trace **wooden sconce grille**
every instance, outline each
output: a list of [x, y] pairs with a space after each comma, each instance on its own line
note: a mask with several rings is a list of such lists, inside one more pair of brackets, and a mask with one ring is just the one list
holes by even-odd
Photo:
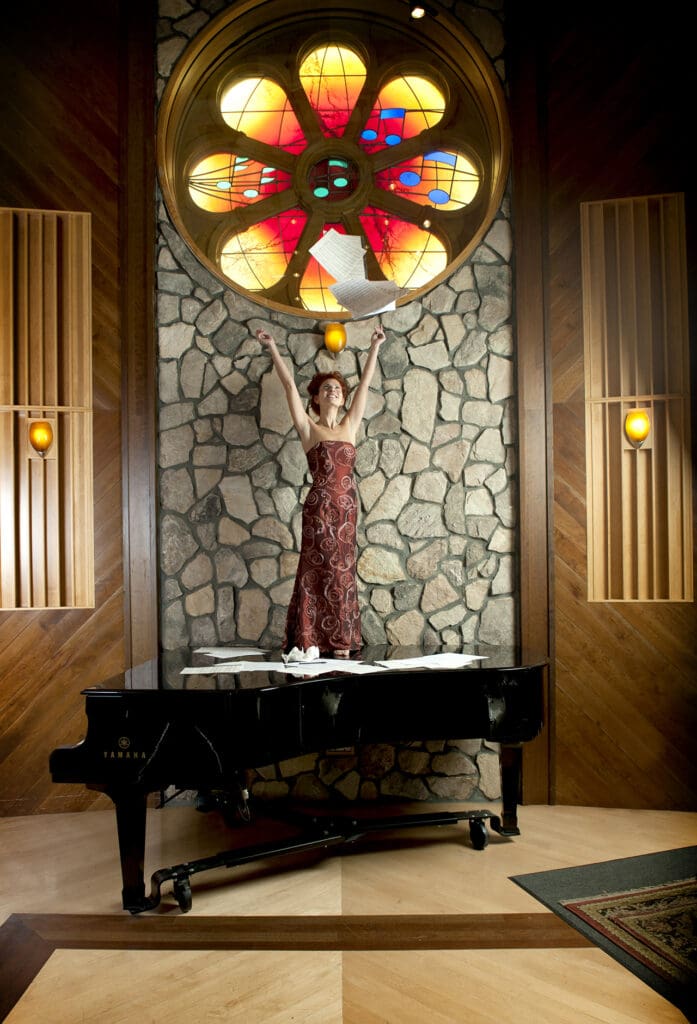
[[[581, 204], [585, 375], [588, 574], [589, 601], [689, 601], [693, 599], [692, 501], [690, 467], [690, 410], [686, 259], [683, 196], [675, 194]], [[624, 436], [624, 415], [633, 408], [645, 408], [652, 426], [647, 440], [640, 448], [634, 448]]]
[[[94, 607], [91, 319], [91, 237], [90, 214], [1, 209], [0, 214], [0, 608]], [[49, 420], [54, 430], [53, 444], [44, 457], [39, 456], [29, 444], [29, 425], [32, 420]]]

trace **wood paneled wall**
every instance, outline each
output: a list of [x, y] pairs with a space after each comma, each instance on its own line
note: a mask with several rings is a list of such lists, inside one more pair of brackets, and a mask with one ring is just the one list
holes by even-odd
[[[139, 623], [141, 651], [152, 647], [157, 627], [153, 619], [152, 576], [142, 567], [135, 609], [124, 597], [131, 587], [132, 548], [147, 548], [151, 541], [143, 509], [153, 433], [148, 434], [154, 400], [145, 368], [152, 345], [152, 269], [154, 257], [153, 225], [148, 240], [143, 230], [153, 198], [152, 172], [145, 173], [147, 193], [142, 191], [143, 168], [152, 136], [152, 84], [135, 96], [130, 92], [152, 71], [154, 16], [149, 3], [131, 4], [108, 0], [96, 6], [83, 0], [67, 0], [59, 5], [43, 5], [40, 12], [28, 5], [12, 4], [3, 9], [0, 37], [0, 207], [89, 212], [92, 224], [93, 393], [94, 445], [84, 456], [94, 460], [94, 609], [0, 612], [0, 814], [24, 814], [50, 810], [77, 810], [105, 800], [79, 787], [54, 786], [48, 771], [49, 752], [60, 743], [76, 743], [84, 733], [84, 701], [79, 690], [121, 672], [132, 656], [131, 617]], [[125, 539], [122, 513], [125, 490], [141, 518], [137, 537]], [[129, 222], [133, 225], [131, 260], [126, 263], [124, 239]], [[131, 433], [123, 431], [122, 408], [133, 410]], [[133, 113], [136, 129], [129, 126], [129, 115]]]
[[[509, 4], [515, 33], [510, 43], [523, 81], [537, 75], [526, 106], [513, 121], [513, 142], [519, 161], [513, 200], [516, 246], [542, 231], [544, 252], [541, 260], [518, 265], [518, 332], [530, 315], [545, 327], [538, 341], [539, 364], [549, 372], [548, 408], [552, 424], [549, 466], [553, 481], [550, 527], [553, 678], [550, 701], [551, 799], [561, 804], [694, 809], [697, 805], [697, 778], [694, 737], [697, 726], [697, 616], [694, 603], [588, 602], [587, 571], [583, 324], [580, 208], [582, 203], [661, 193], [686, 193], [688, 276], [693, 341], [696, 309], [694, 175], [683, 141], [694, 92], [694, 60], [675, 60], [673, 26], [667, 21], [641, 19], [633, 6], [622, 2], [613, 5], [575, 4], [556, 9], [547, 21], [545, 11]], [[526, 181], [531, 172], [528, 161], [537, 162], [537, 189]], [[693, 404], [696, 354], [692, 344]], [[529, 350], [520, 354], [525, 367], [533, 356]]]

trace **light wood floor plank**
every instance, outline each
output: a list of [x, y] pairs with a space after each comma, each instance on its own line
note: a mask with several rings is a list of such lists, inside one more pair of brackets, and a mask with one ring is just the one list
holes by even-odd
[[[595, 948], [511, 881], [511, 875], [648, 853], [696, 843], [697, 813], [527, 806], [520, 809], [521, 836], [507, 840], [492, 833], [487, 849], [475, 852], [469, 842], [467, 825], [379, 833], [343, 850], [290, 856], [192, 876], [193, 908], [183, 916], [168, 890], [156, 911], [134, 917], [122, 911], [115, 824], [112, 810], [0, 819], [0, 990], [4, 984], [8, 1024], [49, 1021], [53, 1024], [189, 1024], [242, 1024], [452, 1024], [512, 1021], [521, 1024], [675, 1024], [685, 1017], [602, 951]], [[219, 819], [184, 806], [149, 812], [146, 871], [215, 853], [228, 847], [271, 837], [276, 826], [264, 821], [250, 831], [228, 830]]]

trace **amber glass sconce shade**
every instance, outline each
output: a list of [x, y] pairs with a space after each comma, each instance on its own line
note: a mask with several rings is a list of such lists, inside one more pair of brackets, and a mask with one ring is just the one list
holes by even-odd
[[347, 341], [347, 336], [346, 329], [343, 323], [337, 322], [330, 322], [325, 325], [325, 345], [327, 349], [335, 355], [339, 353], [345, 348]]
[[642, 409], [635, 409], [628, 412], [625, 417], [624, 424], [624, 430], [628, 441], [637, 449], [643, 445], [649, 434], [651, 427], [649, 416], [646, 410]]
[[52, 424], [46, 420], [35, 420], [30, 422], [29, 427], [29, 441], [33, 449], [43, 458], [49, 450], [53, 442], [54, 436], [54, 432]]

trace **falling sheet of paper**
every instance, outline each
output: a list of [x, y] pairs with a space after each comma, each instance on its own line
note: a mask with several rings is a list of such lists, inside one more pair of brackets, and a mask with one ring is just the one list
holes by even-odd
[[391, 281], [374, 281], [353, 279], [338, 282], [328, 288], [340, 304], [350, 311], [353, 317], [361, 317], [373, 315], [396, 308], [396, 300], [407, 292]]
[[207, 655], [216, 658], [227, 660], [235, 658], [239, 658], [265, 655], [267, 652], [260, 649], [248, 647], [241, 647], [237, 648], [231, 647], [223, 647], [219, 648], [207, 647], [203, 647], [197, 649], [194, 653]]
[[329, 289], [339, 303], [351, 313], [352, 317], [364, 317], [395, 309], [397, 299], [407, 292], [389, 280], [371, 281], [366, 279], [364, 263], [364, 252], [361, 236], [342, 234], [331, 228], [310, 248], [310, 252], [320, 264], [336, 281]]
[[391, 669], [431, 668], [436, 669], [440, 668], [447, 669], [462, 667], [474, 661], [486, 660], [485, 656], [480, 656], [450, 652], [445, 652], [437, 654], [418, 656], [412, 658], [378, 661], [377, 664]]
[[308, 250], [326, 271], [338, 281], [349, 279], [365, 279], [364, 258], [364, 252], [361, 236], [344, 235], [331, 228]]

